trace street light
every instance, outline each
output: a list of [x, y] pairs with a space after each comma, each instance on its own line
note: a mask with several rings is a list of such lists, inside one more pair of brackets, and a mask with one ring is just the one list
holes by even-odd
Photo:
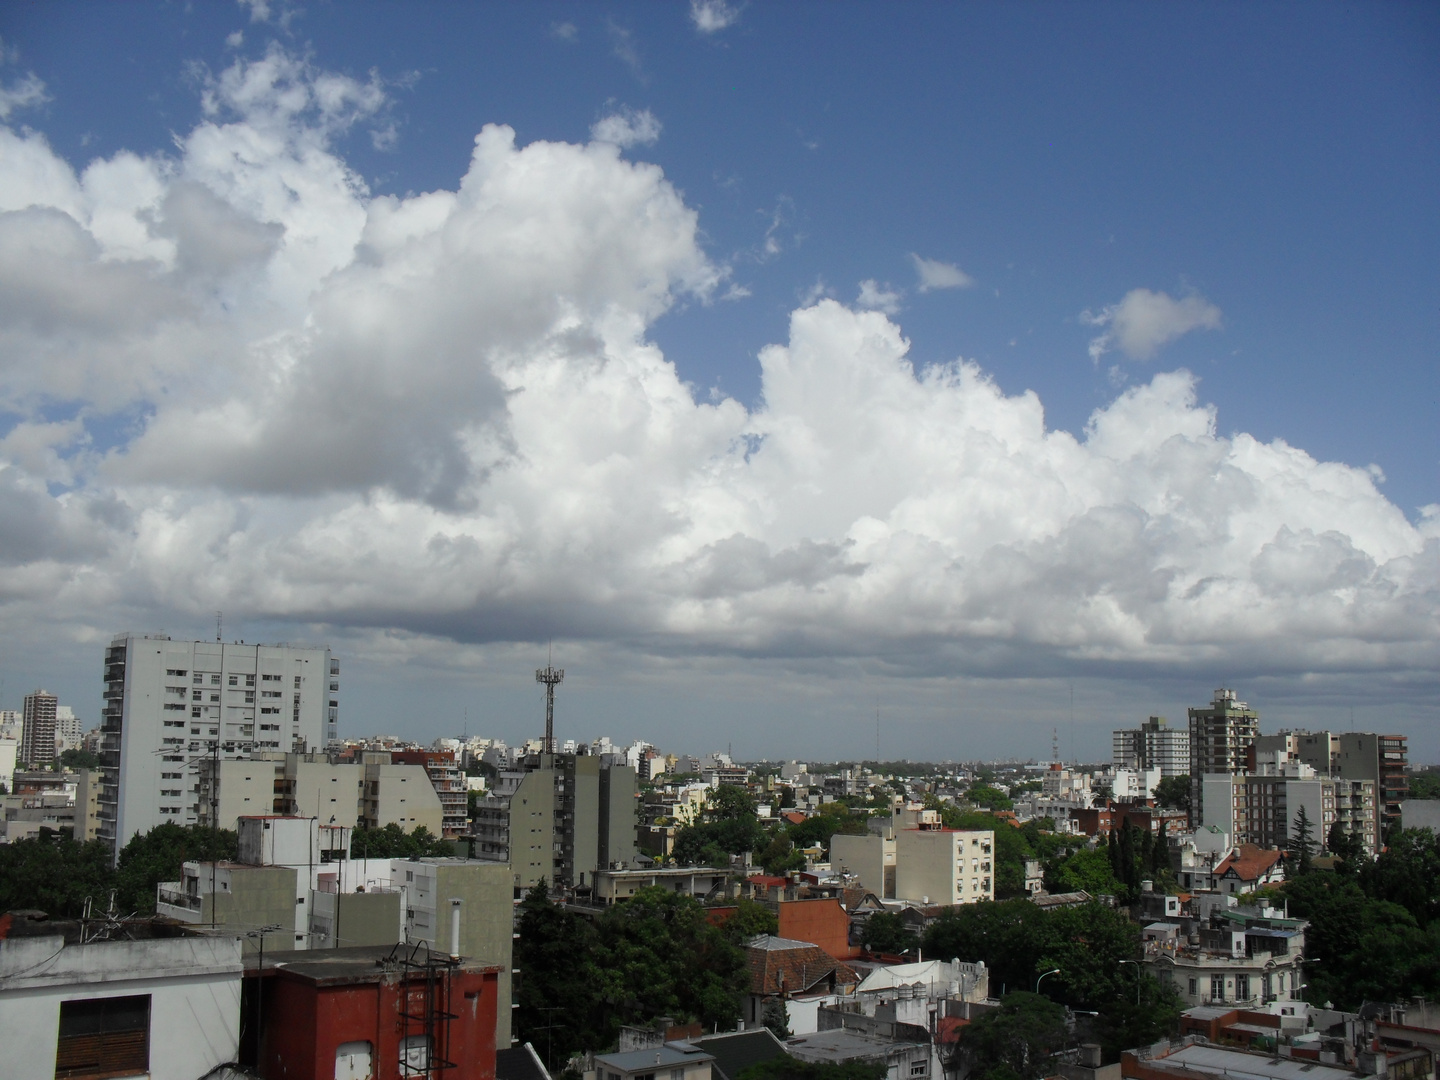
[[1136, 1005], [1139, 1006], [1140, 1000], [1141, 962], [1136, 960], [1120, 960], [1119, 964], [1131, 964], [1135, 965], [1137, 969], [1136, 976]]
[[1047, 971], [1039, 976], [1036, 981], [1035, 993], [1039, 995], [1040, 989], [1040, 984], [1044, 978], [1054, 974], [1060, 973], [1061, 969], [1057, 968]]

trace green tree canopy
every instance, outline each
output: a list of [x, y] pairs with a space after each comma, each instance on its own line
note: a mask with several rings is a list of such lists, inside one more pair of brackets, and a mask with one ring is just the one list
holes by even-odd
[[1191, 790], [1190, 775], [1164, 777], [1155, 788], [1153, 793], [1158, 806], [1191, 811]]
[[61, 768], [79, 770], [83, 769], [96, 770], [100, 768], [100, 761], [96, 753], [80, 748], [70, 748], [62, 752], [59, 756], [58, 762]]
[[1009, 1070], [998, 1075], [1012, 1074], [1026, 1080], [1035, 1080], [1052, 1072], [1053, 1055], [1064, 1047], [1066, 1032], [1063, 1008], [1042, 996], [1024, 991], [1016, 991], [1005, 996], [998, 1007], [981, 1015], [963, 1030], [962, 1045], [974, 1059], [974, 1071], [983, 1075], [998, 1069]]
[[906, 925], [899, 914], [891, 912], [875, 912], [865, 921], [862, 941], [865, 948], [873, 952], [902, 955], [915, 949], [919, 943], [917, 935]]
[[717, 1025], [728, 1028], [739, 1018], [750, 980], [744, 952], [724, 929], [713, 925], [697, 900], [659, 888], [642, 889], [632, 898], [611, 907], [594, 923], [549, 902], [542, 883], [527, 894], [521, 905], [515, 964], [520, 970], [516, 1023], [519, 1032], [554, 1064], [563, 1065], [573, 1052], [613, 1047], [621, 1024], [644, 1024], [659, 1016], [699, 1020], [707, 1029]]
[[[101, 841], [78, 842], [72, 839], [68, 829], [61, 832], [42, 827], [36, 836], [0, 846], [0, 912], [25, 909], [40, 910], [56, 918], [78, 917], [83, 913], [85, 900], [91, 898], [93, 911], [102, 912], [108, 907], [109, 895], [116, 886], [108, 849]], [[153, 910], [154, 894], [152, 889], [149, 908]]]
[[1114, 874], [1107, 844], [1093, 850], [1082, 848], [1071, 853], [1063, 859], [1053, 864], [1046, 876], [1047, 888], [1057, 893], [1084, 891], [1094, 896], [1120, 894], [1121, 887]]
[[446, 857], [455, 854], [452, 843], [434, 835], [423, 824], [407, 834], [397, 823], [391, 822], [378, 829], [357, 829], [352, 832], [351, 855], [355, 859], [374, 858]]

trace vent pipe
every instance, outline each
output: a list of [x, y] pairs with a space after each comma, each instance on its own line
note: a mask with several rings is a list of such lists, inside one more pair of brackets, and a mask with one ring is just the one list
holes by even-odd
[[450, 955], [452, 960], [458, 960], [460, 956], [459, 941], [460, 935], [462, 899], [458, 898], [451, 898], [451, 926]]

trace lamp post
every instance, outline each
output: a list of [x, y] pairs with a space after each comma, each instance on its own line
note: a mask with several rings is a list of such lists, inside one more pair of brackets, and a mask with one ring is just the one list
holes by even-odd
[[1040, 989], [1040, 985], [1044, 978], [1054, 974], [1060, 973], [1061, 969], [1057, 968], [1056, 969], [1052, 969], [1042, 974], [1037, 978], [1035, 988], [1035, 993], [1039, 995]]
[[1120, 960], [1119, 964], [1131, 964], [1136, 966], [1136, 1006], [1138, 1007], [1140, 1003], [1141, 969], [1141, 962], [1136, 960]]

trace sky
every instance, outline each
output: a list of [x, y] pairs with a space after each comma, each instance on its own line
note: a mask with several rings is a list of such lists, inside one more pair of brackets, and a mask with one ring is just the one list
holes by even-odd
[[1408, 733], [1415, 761], [1440, 761], [1440, 199], [1440, 11], [1428, 4], [853, 4], [849, 3], [307, 4], [5, 5], [0, 29], [0, 708], [43, 684], [90, 722], [99, 715], [102, 648], [116, 632], [155, 632], [232, 640], [327, 642], [342, 660], [341, 733], [537, 735], [544, 715], [533, 671], [554, 656], [560, 737], [645, 738], [674, 753], [730, 748], [737, 757], [983, 759], [1107, 758], [1110, 730], [1205, 703], [1223, 685], [1260, 710], [1263, 730], [1324, 726]]

